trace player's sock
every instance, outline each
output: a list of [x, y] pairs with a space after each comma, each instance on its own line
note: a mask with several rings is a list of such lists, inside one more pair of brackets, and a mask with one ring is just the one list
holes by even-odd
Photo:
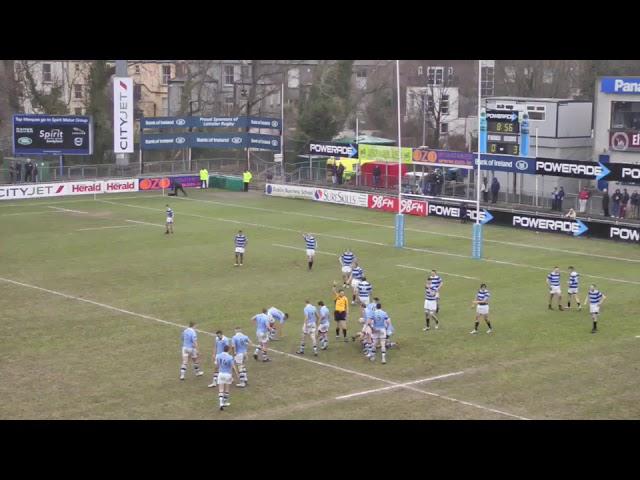
[[581, 308], [581, 304], [578, 300], [576, 303], [577, 303], [577, 307], [580, 309]]
[[213, 376], [212, 383], [215, 385], [217, 385], [218, 381], [218, 372], [214, 373]]
[[382, 363], [386, 363], [386, 349], [384, 346], [381, 350]]
[[430, 326], [430, 319], [428, 315], [426, 318], [426, 327], [429, 328]]
[[182, 380], [185, 376], [187, 369], [187, 368], [186, 364], [182, 364], [180, 371], [180, 377]]
[[593, 329], [594, 331], [597, 330], [597, 321], [593, 321]]
[[[200, 371], [200, 367], [199, 364], [195, 364], [193, 365], [194, 369], [194, 370], [196, 374]], [[186, 370], [186, 365], [185, 367], [185, 372]]]
[[311, 270], [312, 268], [313, 262], [309, 261], [308, 264], [308, 269]]
[[480, 322], [476, 321], [474, 326], [474, 330], [478, 331], [476, 330], [478, 330], [479, 323]]
[[492, 328], [491, 323], [488, 321], [486, 322], [489, 329], [491, 330]]
[[569, 300], [567, 303], [567, 308], [571, 308], [571, 303]]
[[304, 353], [305, 345], [305, 343], [301, 343], [299, 350], [299, 352]]
[[347, 337], [347, 331], [346, 329], [342, 329], [344, 339], [348, 338]]
[[218, 398], [219, 396], [219, 402], [220, 408], [223, 408], [224, 406], [224, 394], [219, 393]]

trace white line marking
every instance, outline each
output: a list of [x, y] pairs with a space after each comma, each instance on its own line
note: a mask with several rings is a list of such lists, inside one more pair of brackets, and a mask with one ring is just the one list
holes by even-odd
[[[479, 281], [481, 279], [474, 277], [473, 277], [457, 274], [450, 273], [439, 270], [437, 272], [444, 275], [463, 278], [466, 279]], [[399, 265], [399, 264], [395, 266], [398, 267], [411, 269], [428, 272], [432, 271], [430, 270], [432, 269], [428, 269], [416, 267], [405, 265]]]
[[42, 211], [38, 211], [36, 212], [21, 212], [5, 214], [1, 214], [0, 217], [11, 216], [33, 215], [39, 214], [62, 213], [62, 212]]
[[88, 212], [84, 211], [75, 210], [52, 206], [48, 206], [48, 208], [55, 210], [59, 212], [77, 213], [84, 214], [88, 214]]
[[[294, 359], [304, 361], [359, 376], [418, 392], [426, 395], [433, 396], [454, 402], [470, 406], [476, 408], [523, 420], [529, 420], [527, 418], [477, 404], [460, 400], [450, 397], [418, 389], [409, 385], [404, 385], [360, 372], [313, 360], [294, 355], [269, 348], [268, 350]], [[66, 298], [83, 302], [114, 311], [181, 328], [186, 328], [186, 325], [176, 323], [164, 320], [148, 315], [142, 314], [119, 308], [91, 300], [24, 283], [0, 277], [0, 281], [4, 281], [8, 283], [38, 290]], [[210, 336], [216, 336], [211, 332], [197, 329], [197, 331]]]
[[152, 223], [141, 221], [139, 221], [127, 219], [125, 221], [137, 224], [147, 225], [152, 226], [165, 227], [165, 225]]
[[639, 335], [634, 338], [640, 338], [640, 335]]
[[[243, 225], [248, 225], [262, 228], [299, 233], [305, 232], [289, 228], [253, 223], [215, 217], [211, 217], [197, 214], [181, 213], [181, 215]], [[365, 240], [322, 233], [314, 232], [316, 235], [325, 237], [338, 239], [361, 243], [397, 248], [392, 244], [387, 244]], [[421, 248], [403, 247], [406, 250], [427, 253], [436, 255], [451, 256], [461, 258], [467, 260], [472, 260], [468, 255], [458, 254]], [[545, 271], [549, 271], [549, 268], [541, 267], [498, 260], [487, 258], [482, 258], [481, 261], [539, 270]], [[640, 282], [598, 276], [581, 273], [585, 277], [597, 278], [614, 282], [640, 285]], [[103, 200], [97, 200], [99, 202], [136, 208], [155, 211], [162, 211], [161, 209], [129, 204], [119, 203]]]
[[116, 226], [112, 226], [98, 227], [88, 228], [76, 229], [76, 231], [90, 231], [106, 229], [126, 228], [130, 228], [136, 226], [134, 225], [120, 225]]
[[411, 385], [428, 382], [440, 379], [463, 374], [463, 371], [455, 372], [436, 376], [395, 385], [355, 393], [336, 397], [336, 400], [346, 399], [370, 394], [405, 387]]
[[[80, 199], [72, 200], [63, 200], [58, 202], [44, 203], [35, 200], [38, 199], [25, 199], [24, 203], [14, 204], [7, 204], [1, 201], [0, 202], [0, 208], [9, 207], [24, 207], [45, 206], [62, 204], [73, 203], [77, 203], [90, 202], [94, 201], [92, 196], [91, 198]], [[118, 199], [138, 199], [155, 198], [162, 197], [162, 195], [137, 195], [139, 196], [134, 196], [118, 197]], [[118, 195], [115, 193], [111, 194], [106, 195]], [[28, 201], [26, 200], [34, 200], [35, 201]]]
[[[296, 247], [274, 243], [274, 244], [271, 245], [273, 246], [290, 249], [303, 251], [307, 252], [305, 248]], [[321, 254], [338, 257], [338, 255], [333, 253], [318, 251], [320, 250], [316, 250], [316, 253]]]
[[[209, 203], [240, 208], [283, 214], [302, 216], [341, 222], [371, 226], [388, 229], [395, 229], [395, 226], [384, 225], [368, 222], [352, 220], [334, 217], [309, 214], [299, 212], [285, 211], [229, 203], [223, 202], [185, 197], [176, 197], [182, 200]], [[536, 249], [574, 255], [593, 257], [635, 263], [640, 263], [640, 259], [633, 259], [569, 250], [512, 242], [498, 240], [484, 239], [487, 242], [525, 248]], [[470, 240], [473, 238], [468, 236], [435, 232], [431, 230], [427, 230], [405, 227], [405, 231], [410, 231], [448, 237], [466, 239]]]

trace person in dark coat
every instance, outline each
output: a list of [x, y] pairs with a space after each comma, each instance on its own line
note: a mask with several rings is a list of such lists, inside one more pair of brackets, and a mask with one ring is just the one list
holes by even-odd
[[467, 209], [466, 204], [462, 203], [459, 208], [460, 212], [461, 223], [466, 224], [467, 222]]
[[498, 194], [500, 190], [500, 184], [497, 178], [495, 176], [492, 181], [491, 185], [492, 203], [496, 203], [497, 202]]
[[25, 166], [25, 182], [31, 182], [32, 180], [32, 175], [33, 165], [30, 159], [27, 163]]
[[563, 200], [565, 196], [565, 192], [563, 186], [560, 186], [557, 196], [557, 207], [558, 211], [562, 212], [563, 210], [562, 203], [563, 205]]
[[22, 176], [22, 166], [21, 162], [17, 162], [16, 167], [16, 182], [21, 182]]
[[343, 176], [345, 168], [344, 165], [340, 164], [338, 167], [337, 172], [337, 181], [340, 186], [343, 182]]
[[620, 218], [625, 218], [627, 211], [630, 198], [630, 196], [626, 188], [623, 191], [622, 198], [620, 206]]
[[381, 184], [380, 183], [381, 170], [379, 166], [380, 165], [375, 165], [373, 169], [373, 174], [374, 186], [377, 187]]
[[34, 163], [33, 165], [32, 176], [33, 182], [38, 182], [38, 173], [37, 163]]
[[183, 193], [186, 198], [187, 194], [183, 188], [182, 184], [177, 180], [173, 179], [171, 181], [173, 189], [173, 193], [168, 193], [168, 196], [177, 196], [177, 193], [179, 189], [182, 193]]
[[9, 181], [12, 185], [14, 183], [15, 179], [15, 165], [14, 161], [10, 161], [9, 164], [8, 171], [9, 169]]
[[605, 217], [609, 217], [609, 202], [610, 200], [609, 195], [607, 190], [606, 187], [603, 191], [602, 204], [603, 214]]
[[622, 194], [621, 194], [619, 189], [617, 189], [614, 193], [611, 198], [612, 206], [612, 213], [614, 218], [619, 218], [620, 212], [620, 204], [622, 200]]

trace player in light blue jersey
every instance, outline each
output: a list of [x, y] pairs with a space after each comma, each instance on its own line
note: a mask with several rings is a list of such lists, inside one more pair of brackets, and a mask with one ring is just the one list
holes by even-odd
[[372, 337], [373, 332], [371, 327], [375, 314], [376, 306], [380, 301], [378, 297], [374, 297], [372, 302], [367, 305], [362, 311], [363, 317], [359, 319], [359, 323], [363, 326], [360, 332], [351, 337], [353, 342], [354, 340], [359, 339], [362, 345], [362, 351], [367, 358], [371, 354], [373, 342]]
[[[283, 312], [275, 307], [271, 306], [267, 311], [267, 314], [269, 318], [270, 324], [269, 340], [275, 341], [282, 337], [282, 332], [285, 322], [289, 318], [289, 314]], [[276, 333], [277, 335], [278, 338], [276, 338]]]
[[348, 280], [350, 283], [352, 290], [352, 305], [355, 305], [356, 297], [358, 293], [358, 287], [360, 282], [364, 277], [364, 271], [362, 267], [360, 267], [358, 262], [354, 262], [350, 276]]
[[263, 308], [261, 313], [256, 315], [251, 319], [256, 325], [256, 334], [258, 342], [258, 345], [255, 350], [253, 356], [255, 360], [258, 360], [258, 354], [261, 353], [263, 362], [269, 362], [270, 360], [267, 355], [267, 348], [266, 346], [269, 340], [270, 322], [267, 312], [267, 308]]
[[435, 323], [435, 329], [439, 329], [439, 321], [436, 315], [438, 305], [437, 304], [437, 291], [431, 282], [427, 281], [427, 283], [425, 286], [425, 299], [424, 303], [425, 319], [426, 325], [423, 329], [424, 332], [430, 330], [430, 320], [433, 319]]
[[195, 324], [194, 322], [189, 322], [189, 327], [184, 330], [182, 334], [182, 348], [181, 352], [182, 358], [182, 362], [180, 370], [180, 380], [184, 380], [188, 365], [189, 359], [192, 362], [194, 370], [196, 376], [200, 376], [205, 373], [200, 369], [198, 362], [199, 358], [197, 334], [194, 328]]
[[563, 311], [561, 290], [560, 283], [561, 284], [559, 267], [555, 266], [551, 273], [547, 274], [547, 284], [550, 290], [548, 309], [553, 310], [552, 303], [554, 297], [557, 297], [558, 310]]
[[474, 330], [469, 333], [473, 334], [477, 334], [479, 324], [481, 319], [484, 319], [488, 327], [487, 333], [489, 334], [493, 331], [489, 319], [489, 303], [490, 293], [487, 288], [486, 284], [482, 283], [472, 304], [472, 308], [476, 305], [476, 313]]
[[169, 233], [173, 234], [174, 217], [174, 213], [171, 207], [167, 203], [166, 208], [166, 229], [165, 234], [169, 234]]
[[323, 301], [318, 301], [319, 311], [319, 318], [318, 333], [320, 348], [325, 351], [328, 347], [328, 332], [330, 325], [330, 311]]
[[571, 299], [574, 298], [576, 302], [579, 312], [581, 309], [581, 305], [579, 297], [579, 273], [575, 270], [573, 266], [569, 266], [568, 293], [568, 299], [567, 308], [570, 309], [571, 307]]
[[441, 289], [444, 283], [442, 278], [438, 275], [435, 269], [433, 269], [430, 276], [428, 278], [428, 283], [435, 289], [437, 293], [436, 297], [437, 307], [435, 313], [439, 313], [440, 305], [440, 297]]
[[371, 326], [372, 330], [372, 340], [373, 344], [370, 356], [370, 361], [375, 361], [376, 352], [379, 345], [381, 352], [381, 363], [386, 365], [386, 348], [387, 330], [389, 326], [389, 316], [382, 308], [381, 304], [377, 302], [376, 308]]
[[596, 285], [592, 284], [589, 289], [587, 296], [585, 298], [584, 303], [588, 303], [586, 302], [589, 301], [590, 312], [593, 324], [592, 328], [591, 333], [597, 333], [597, 323], [600, 310], [600, 307], [606, 298], [606, 296], [596, 288]]
[[318, 356], [316, 334], [319, 317], [316, 307], [306, 300], [304, 310], [303, 308], [304, 320], [302, 331], [302, 336], [300, 348], [296, 352], [296, 354], [304, 354], [306, 336], [308, 335], [312, 340], [314, 356]]
[[316, 248], [317, 250], [317, 241], [314, 235], [310, 233], [303, 233], [303, 237], [305, 241], [306, 251], [308, 263], [308, 270], [311, 271], [312, 269]]
[[243, 333], [241, 327], [235, 327], [235, 334], [232, 338], [231, 341], [234, 359], [238, 371], [239, 383], [235, 385], [242, 388], [248, 386], [248, 376], [246, 366], [246, 360], [248, 347], [250, 343], [250, 338]]
[[398, 346], [397, 342], [392, 341], [391, 338], [394, 334], [395, 333], [395, 329], [392, 323], [391, 318], [389, 318], [389, 325], [387, 329], [387, 339], [386, 343], [387, 349], [389, 349], [394, 348]]
[[246, 236], [240, 229], [234, 238], [235, 252], [235, 266], [243, 266], [243, 259], [245, 251], [246, 246], [248, 241]]
[[352, 266], [356, 260], [355, 254], [348, 248], [340, 255], [339, 260], [341, 267], [343, 282], [343, 288], [348, 288], [348, 280], [351, 274]]
[[[213, 354], [214, 366], [216, 361], [217, 356], [224, 351], [224, 346], [230, 346], [231, 342], [226, 336], [224, 336], [221, 330], [216, 331], [215, 348]], [[217, 376], [218, 374], [216, 370], [213, 375], [212, 383], [207, 387], [211, 388], [217, 386]]]
[[238, 371], [234, 362], [234, 358], [228, 353], [230, 349], [229, 345], [224, 345], [223, 352], [215, 356], [215, 362], [217, 366], [216, 372], [218, 377], [219, 399], [220, 410], [224, 410], [224, 407], [230, 406], [229, 395], [230, 386], [233, 381], [233, 376], [234, 372], [239, 377]]

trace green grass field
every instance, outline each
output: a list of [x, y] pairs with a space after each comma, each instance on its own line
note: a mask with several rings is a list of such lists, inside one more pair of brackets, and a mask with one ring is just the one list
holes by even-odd
[[[436, 218], [407, 218], [406, 249], [394, 248], [394, 215], [362, 209], [232, 192], [190, 190], [187, 200], [142, 193], [0, 203], [0, 397], [0, 419], [632, 419], [640, 417], [640, 330], [639, 319], [640, 253], [638, 246], [522, 231], [492, 226], [485, 227], [484, 261], [470, 259], [471, 226]], [[302, 357], [293, 354], [299, 344], [304, 300], [331, 302], [331, 282], [341, 277], [336, 255], [347, 246], [355, 252], [395, 326], [399, 348], [389, 351], [387, 365], [369, 362], [354, 343], [337, 342], [331, 329], [329, 350]], [[211, 380], [213, 338], [207, 334], [221, 329], [230, 337], [237, 324], [255, 341], [251, 316], [272, 305], [290, 313], [282, 341], [273, 342], [272, 363], [248, 362], [249, 388], [231, 390], [231, 407], [220, 413], [215, 392], [205, 387]], [[607, 295], [597, 334], [592, 335], [588, 311], [547, 311], [546, 273], [556, 264], [560, 266], [565, 297], [568, 265], [574, 265], [581, 274], [581, 300], [592, 281]], [[181, 326], [196, 320], [206, 375], [195, 379], [191, 369], [183, 383], [179, 381]], [[441, 329], [423, 333], [424, 281], [431, 267], [440, 271], [444, 280], [440, 313]], [[491, 289], [493, 334], [469, 335], [475, 314], [470, 304], [481, 281]], [[250, 238], [243, 268], [233, 266], [233, 236], [241, 227]], [[302, 231], [316, 232], [319, 250], [313, 272], [307, 272]], [[175, 235], [164, 235], [164, 209], [168, 200], [176, 213]], [[359, 328], [354, 310], [349, 319], [350, 333]]]

